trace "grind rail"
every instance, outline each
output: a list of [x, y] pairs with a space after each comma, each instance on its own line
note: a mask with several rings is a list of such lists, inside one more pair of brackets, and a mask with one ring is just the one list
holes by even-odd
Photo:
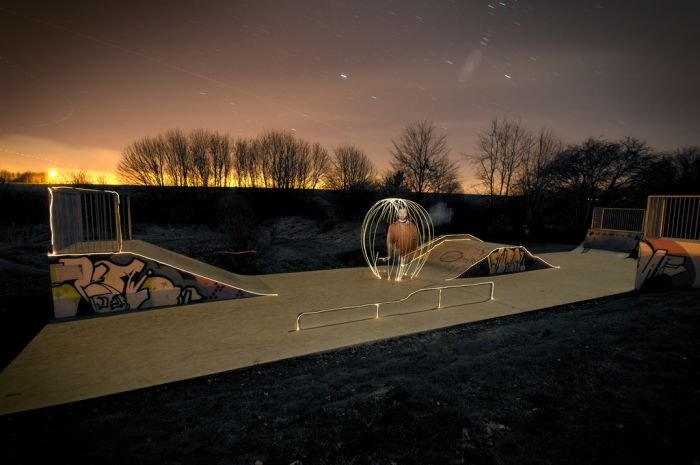
[[489, 285], [489, 297], [486, 301], [494, 300], [494, 291], [495, 283], [491, 281], [488, 282], [434, 287], [420, 289], [412, 292], [407, 296], [401, 299], [397, 300], [357, 305], [340, 307], [315, 311], [311, 311], [299, 313], [296, 320], [296, 331], [302, 330], [301, 324], [301, 320], [304, 316], [321, 314], [369, 307], [375, 307], [375, 319], [380, 318], [380, 306], [384, 305], [401, 303], [420, 293], [431, 291], [438, 291], [437, 305], [434, 310], [440, 310], [442, 308], [442, 291], [449, 289], [463, 288]]

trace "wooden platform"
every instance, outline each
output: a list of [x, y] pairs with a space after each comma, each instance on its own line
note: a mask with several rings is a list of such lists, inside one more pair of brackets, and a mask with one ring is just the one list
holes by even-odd
[[[418, 289], [445, 284], [444, 279], [436, 280], [427, 275], [418, 279], [396, 282], [376, 280], [367, 268], [358, 268], [259, 276], [255, 279], [279, 295], [110, 315], [46, 325], [15, 360], [0, 373], [0, 414], [40, 408], [216, 373], [267, 362], [424, 331], [626, 292], [634, 289], [636, 261], [610, 251], [576, 251], [540, 255], [542, 259], [560, 267], [528, 272], [489, 277], [495, 284], [495, 300], [484, 301], [485, 286], [477, 286], [445, 298], [450, 301], [445, 309], [436, 310], [429, 297], [408, 300], [381, 318], [349, 322], [334, 320], [310, 330], [294, 331], [296, 316], [302, 312], [346, 305], [355, 305], [402, 298]], [[450, 280], [449, 284], [483, 282], [484, 278]]]

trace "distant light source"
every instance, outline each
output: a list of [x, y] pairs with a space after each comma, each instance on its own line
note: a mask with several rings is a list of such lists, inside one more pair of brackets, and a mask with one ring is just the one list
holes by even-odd
[[348, 75], [346, 74], [340, 74], [340, 77], [343, 79], [347, 79], [348, 77]]

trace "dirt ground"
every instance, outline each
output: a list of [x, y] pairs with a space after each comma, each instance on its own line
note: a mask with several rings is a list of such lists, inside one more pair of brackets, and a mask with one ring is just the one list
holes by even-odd
[[700, 464], [697, 434], [700, 429], [700, 291], [674, 291], [656, 294], [628, 295], [394, 339], [81, 402], [1, 417], [4, 463], [42, 463], [59, 460], [67, 463], [240, 464], [462, 464]]
[[[0, 417], [3, 463], [140, 464], [529, 464], [700, 464], [700, 448], [697, 444], [700, 416], [700, 290], [686, 290], [639, 294], [634, 293], [372, 343], [81, 402]], [[19, 265], [41, 269], [4, 253], [4, 276], [16, 276]]]

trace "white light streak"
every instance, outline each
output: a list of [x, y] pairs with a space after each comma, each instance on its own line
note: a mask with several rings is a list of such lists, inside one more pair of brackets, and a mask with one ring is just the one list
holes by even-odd
[[[384, 305], [402, 303], [408, 300], [416, 294], [431, 291], [438, 291], [438, 297], [437, 304], [434, 310], [440, 310], [443, 308], [442, 301], [442, 291], [450, 289], [456, 289], [483, 286], [489, 286], [489, 297], [484, 301], [490, 301], [494, 300], [494, 294], [495, 284], [492, 280], [487, 282], [472, 283], [466, 284], [441, 286], [437, 287], [423, 288], [412, 292], [404, 298], [396, 300], [380, 302], [333, 308], [316, 311], [301, 312], [297, 315], [295, 331], [300, 331], [307, 328], [302, 328], [301, 323], [301, 318], [310, 315], [316, 315], [326, 313], [370, 307], [375, 307], [375, 315], [373, 319], [378, 319], [381, 317], [380, 312], [380, 306]], [[477, 304], [482, 302], [473, 302]]]
[[[385, 273], [387, 279], [393, 279], [398, 281], [407, 276], [411, 279], [418, 275], [428, 258], [428, 254], [420, 253], [423, 244], [431, 242], [434, 235], [434, 231], [432, 221], [428, 213], [422, 206], [415, 202], [399, 198], [387, 198], [379, 201], [372, 206], [366, 215], [362, 225], [361, 234], [361, 247], [365, 260], [373, 274], [380, 280]], [[396, 220], [398, 210], [402, 208], [406, 209], [409, 217], [418, 229], [418, 249], [401, 257], [397, 263], [393, 263], [390, 257], [385, 257], [389, 253], [383, 249], [377, 249], [377, 242], [387, 230], [389, 225]], [[378, 264], [381, 260], [386, 266]]]

